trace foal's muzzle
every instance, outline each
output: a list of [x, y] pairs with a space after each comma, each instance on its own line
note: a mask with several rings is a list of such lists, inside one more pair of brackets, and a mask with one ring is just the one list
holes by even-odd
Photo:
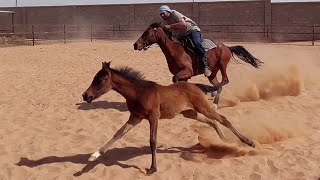
[[83, 93], [85, 94], [82, 94], [83, 100], [89, 103], [91, 103], [94, 98], [95, 97], [87, 95], [87, 93]]

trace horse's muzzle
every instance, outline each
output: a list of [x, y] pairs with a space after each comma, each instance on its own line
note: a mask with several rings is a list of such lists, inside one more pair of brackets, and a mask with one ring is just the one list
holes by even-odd
[[134, 50], [138, 50], [138, 45], [139, 44], [135, 43], [132, 45], [134, 46]]
[[91, 103], [94, 98], [93, 96], [88, 96], [87, 93], [83, 93], [85, 94], [82, 94], [83, 100], [89, 103]]

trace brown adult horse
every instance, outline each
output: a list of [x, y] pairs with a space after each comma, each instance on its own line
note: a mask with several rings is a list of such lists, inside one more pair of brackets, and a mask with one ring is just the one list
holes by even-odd
[[[166, 58], [167, 62], [170, 72], [174, 75], [172, 79], [173, 82], [182, 81], [186, 81], [192, 77], [204, 73], [204, 70], [198, 62], [197, 56], [191, 51], [180, 44], [170, 39], [167, 35], [168, 33], [161, 23], [152, 23], [146, 30], [142, 35], [134, 44], [134, 50], [145, 50], [149, 48], [152, 44], [157, 43], [160, 47]], [[217, 108], [218, 103], [220, 94], [222, 90], [222, 86], [229, 82], [226, 70], [229, 62], [233, 54], [237, 55], [240, 59], [252, 65], [253, 67], [258, 68], [263, 62], [259, 60], [250, 54], [244, 47], [240, 46], [236, 46], [228, 47], [221, 43], [216, 43], [217, 47], [208, 51], [207, 54], [208, 60], [208, 64], [212, 71], [212, 74], [208, 78], [211, 84], [213, 84], [213, 91], [217, 90], [217, 94], [214, 100], [214, 106]], [[220, 83], [217, 81], [216, 74], [220, 69], [222, 76], [222, 80]]]
[[[102, 68], [95, 76], [90, 86], [82, 95], [84, 100], [89, 103], [112, 89], [119, 93], [125, 98], [130, 115], [129, 120], [118, 130], [110, 141], [90, 156], [89, 161], [93, 161], [105, 153], [111, 145], [144, 119], [148, 119], [150, 126], [150, 146], [152, 154], [152, 163], [150, 169], [147, 170], [147, 174], [151, 174], [157, 170], [156, 159], [156, 147], [158, 120], [163, 118], [170, 119], [181, 113], [186, 117], [194, 119], [206, 123], [215, 128], [221, 138], [223, 136], [215, 121], [216, 120], [223, 125], [231, 130], [242, 142], [254, 147], [254, 143], [246, 137], [239, 133], [225, 117], [219, 114], [210, 107], [210, 103], [206, 99], [205, 94], [210, 86], [198, 84], [193, 84], [186, 82], [180, 82], [167, 86], [163, 86], [151, 81], [144, 80], [142, 74], [130, 68], [125, 67], [117, 70], [110, 68], [110, 63], [102, 62]], [[208, 118], [205, 118], [198, 117], [201, 114]]]

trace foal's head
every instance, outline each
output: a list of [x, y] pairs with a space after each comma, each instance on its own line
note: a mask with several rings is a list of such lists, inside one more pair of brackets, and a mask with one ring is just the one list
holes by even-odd
[[163, 27], [163, 24], [161, 22], [157, 22], [152, 24], [147, 28], [139, 39], [133, 44], [134, 48], [134, 50], [145, 50], [149, 48], [152, 44], [157, 43], [158, 39], [157, 35], [157, 31], [158, 29]]
[[[128, 85], [129, 82], [132, 86], [138, 85], [136, 86], [140, 86], [139, 82], [145, 81], [144, 79], [144, 75], [138, 71], [128, 67], [124, 67], [116, 69], [114, 69], [110, 68], [110, 62], [106, 63], [107, 62], [102, 62], [102, 68], [95, 76], [91, 84], [87, 90], [83, 93], [83, 100], [89, 103], [93, 100], [108, 92], [109, 90], [113, 89], [117, 91], [119, 91], [119, 89], [123, 84]], [[124, 88], [121, 90], [126, 92], [131, 90], [129, 89]]]
[[82, 94], [83, 98], [83, 100], [89, 103], [93, 100], [108, 92], [112, 88], [111, 73], [110, 62], [106, 63], [107, 62], [102, 62], [102, 68], [95, 76], [91, 84], [87, 90]]

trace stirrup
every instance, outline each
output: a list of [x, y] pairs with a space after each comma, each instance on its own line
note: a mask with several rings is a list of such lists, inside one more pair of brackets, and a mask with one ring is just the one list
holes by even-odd
[[212, 73], [210, 68], [207, 66], [206, 66], [204, 70], [204, 75], [207, 77], [209, 77], [211, 74]]

